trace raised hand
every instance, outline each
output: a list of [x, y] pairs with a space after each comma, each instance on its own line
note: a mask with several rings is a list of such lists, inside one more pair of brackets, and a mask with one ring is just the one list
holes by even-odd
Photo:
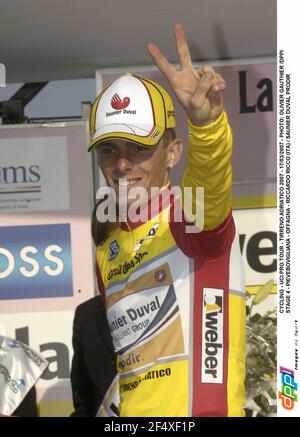
[[223, 105], [222, 92], [226, 85], [222, 76], [216, 72], [212, 66], [206, 65], [200, 69], [195, 69], [193, 66], [183, 28], [180, 24], [175, 24], [175, 36], [179, 60], [181, 69], [178, 71], [171, 65], [155, 44], [151, 43], [148, 44], [148, 51], [159, 69], [167, 79], [179, 101], [185, 110], [188, 117], [194, 125], [203, 125], [208, 124], [217, 119], [224, 109]]

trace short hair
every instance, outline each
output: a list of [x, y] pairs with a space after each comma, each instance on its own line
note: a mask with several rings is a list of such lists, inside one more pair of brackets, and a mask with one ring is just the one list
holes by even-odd
[[163, 140], [163, 148], [166, 148], [176, 137], [175, 129], [173, 128], [167, 128], [164, 133], [162, 138]]
[[105, 200], [107, 200], [107, 195], [105, 195], [104, 198], [99, 200], [96, 204], [94, 208], [92, 213], [91, 232], [93, 240], [94, 243], [96, 247], [100, 244], [104, 242], [112, 231], [117, 227], [118, 227], [118, 222], [107, 221], [105, 222], [99, 222], [97, 218], [97, 209], [100, 204]]

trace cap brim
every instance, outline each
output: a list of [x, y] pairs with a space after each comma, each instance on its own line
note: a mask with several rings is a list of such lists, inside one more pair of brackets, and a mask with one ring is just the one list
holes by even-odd
[[164, 128], [159, 128], [147, 125], [139, 125], [139, 126], [124, 124], [110, 124], [112, 125], [107, 125], [96, 131], [91, 140], [89, 144], [88, 151], [89, 151], [97, 145], [110, 140], [116, 139], [120, 139], [140, 144], [146, 146], [156, 146], [162, 137], [164, 132]]

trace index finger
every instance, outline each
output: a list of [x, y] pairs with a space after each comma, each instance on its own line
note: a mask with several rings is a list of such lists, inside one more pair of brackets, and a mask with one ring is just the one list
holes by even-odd
[[183, 27], [181, 24], [176, 24], [175, 27], [175, 34], [177, 50], [178, 55], [181, 67], [181, 68], [188, 67], [192, 66], [192, 62], [188, 46]]
[[170, 82], [176, 73], [176, 70], [169, 62], [156, 45], [152, 43], [149, 43], [147, 47], [150, 55], [156, 64], [158, 68], [165, 76]]

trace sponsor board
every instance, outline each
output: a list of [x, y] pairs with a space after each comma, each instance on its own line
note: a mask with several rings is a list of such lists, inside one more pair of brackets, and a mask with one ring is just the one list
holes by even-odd
[[70, 224], [53, 224], [49, 225], [17, 226], [8, 226], [0, 227], [0, 300], [73, 296], [73, 290], [71, 245]]
[[35, 313], [7, 315], [1, 316], [0, 327], [0, 334], [9, 335], [24, 341], [28, 341], [32, 347], [51, 363], [36, 384], [39, 413], [40, 417], [54, 417], [69, 416], [73, 410], [72, 395], [69, 377], [72, 354], [71, 335], [73, 315], [72, 311], [62, 311], [54, 313]]
[[11, 314], [2, 314], [0, 320], [0, 335], [7, 336], [30, 345], [30, 347], [40, 354], [49, 362], [49, 366], [40, 378], [36, 383], [37, 393], [40, 415], [44, 417], [53, 416], [69, 416], [73, 410], [70, 377], [71, 360], [73, 355], [72, 342], [72, 330], [74, 311], [57, 311], [53, 312], [38, 312]]
[[67, 150], [67, 138], [62, 136], [56, 136], [54, 137], [8, 138], [0, 138], [0, 212], [9, 213], [22, 213], [32, 211], [69, 210], [69, 178]]
[[[58, 311], [56, 312], [42, 312], [10, 314], [2, 314], [0, 322], [0, 335], [6, 336], [29, 345], [33, 349], [50, 363], [48, 367], [37, 383], [37, 389], [41, 389], [45, 399], [55, 399], [54, 389], [61, 387], [62, 383], [69, 385], [69, 381], [71, 361], [73, 353], [72, 344], [72, 331], [74, 311]], [[48, 395], [47, 390], [51, 390]]]
[[255, 286], [262, 285], [272, 278], [276, 284], [277, 260], [277, 233], [276, 235], [277, 212], [276, 208], [257, 208], [253, 209], [234, 210], [233, 214], [236, 221], [239, 233], [241, 251], [245, 268], [246, 286]]

